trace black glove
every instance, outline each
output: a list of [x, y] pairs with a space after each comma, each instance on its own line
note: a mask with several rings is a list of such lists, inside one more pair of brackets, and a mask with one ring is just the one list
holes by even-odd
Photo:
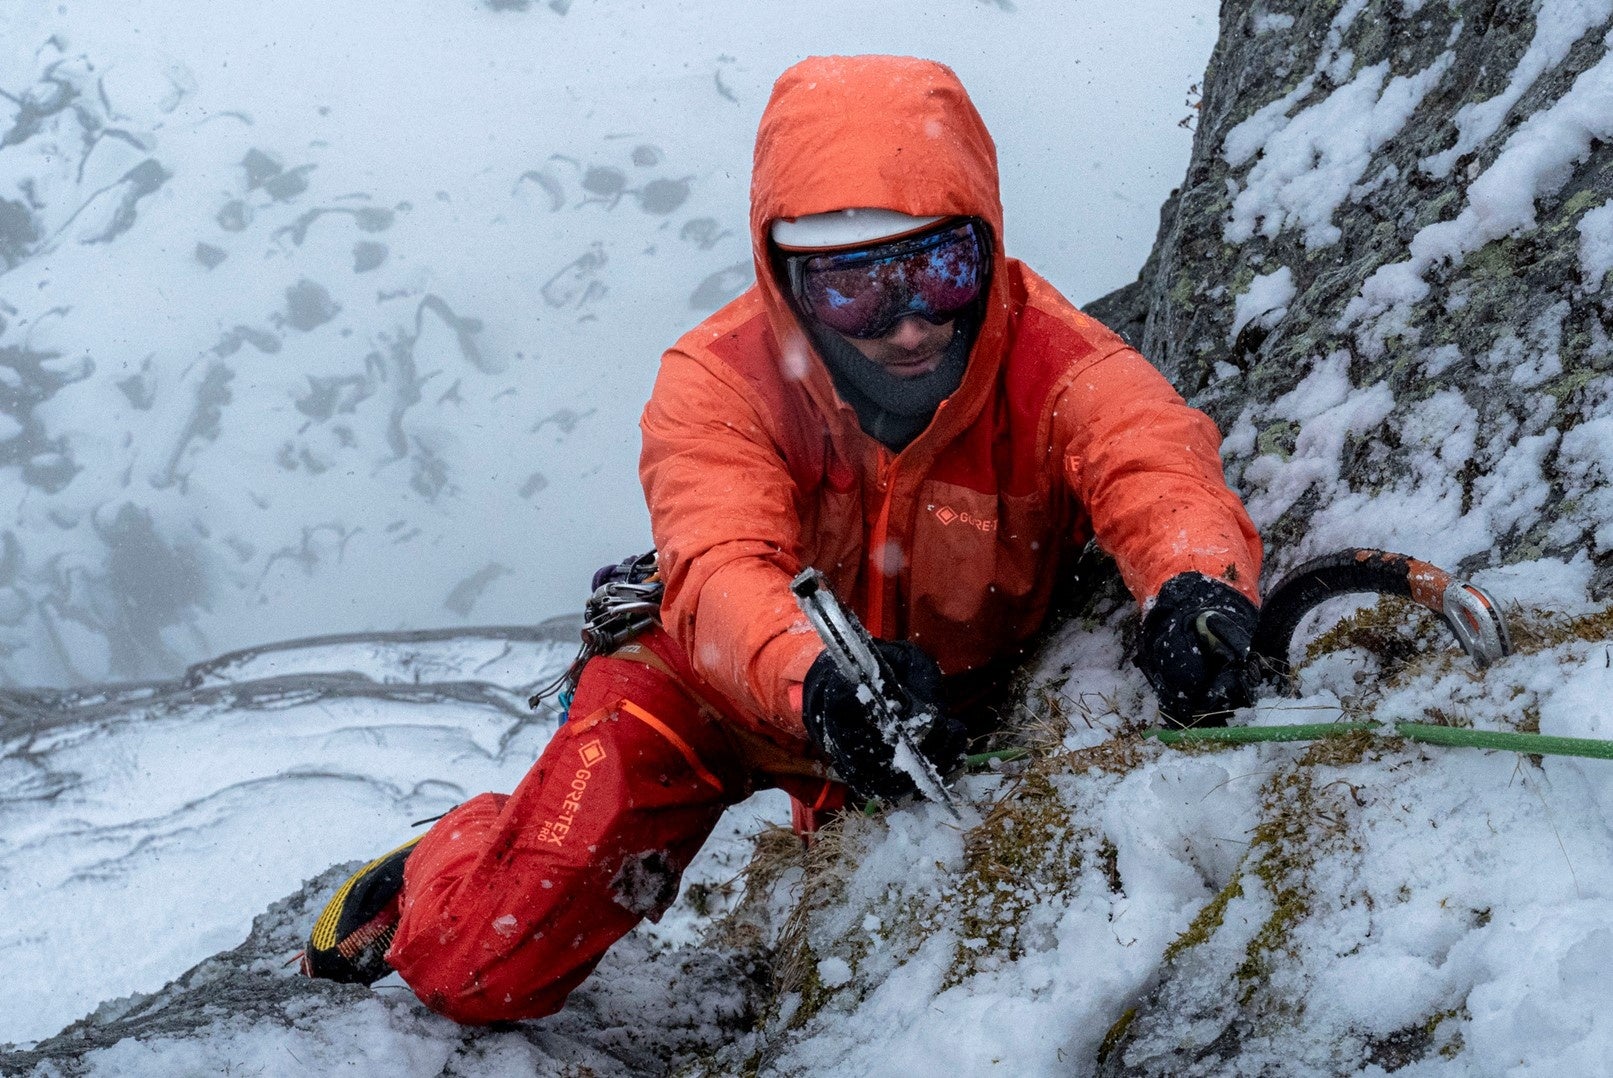
[[[810, 742], [824, 754], [856, 800], [895, 800], [917, 792], [913, 781], [894, 763], [894, 747], [885, 741], [868, 706], [858, 699], [858, 687], [841, 674], [827, 651], [808, 668], [803, 687], [803, 719]], [[946, 715], [940, 706], [941, 673], [937, 664], [927, 653], [913, 643], [875, 640], [873, 644], [917, 706], [936, 715], [934, 723], [918, 742], [918, 748], [944, 776], [961, 764], [967, 737], [963, 723]]]
[[1174, 721], [1188, 725], [1225, 726], [1229, 711], [1252, 704], [1253, 675], [1247, 660], [1259, 613], [1253, 603], [1233, 587], [1196, 572], [1174, 576], [1163, 585], [1153, 606], [1143, 620], [1136, 662], [1159, 697], [1161, 712]]

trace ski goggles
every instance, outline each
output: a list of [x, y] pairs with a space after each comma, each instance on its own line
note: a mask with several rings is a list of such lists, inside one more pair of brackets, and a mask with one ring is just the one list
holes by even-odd
[[947, 224], [929, 232], [867, 248], [816, 255], [794, 254], [786, 256], [793, 295], [802, 312], [831, 329], [852, 338], [869, 339], [886, 335], [900, 319], [915, 315], [937, 325], [950, 321], [979, 297], [989, 272], [989, 250], [977, 221], [969, 220]]

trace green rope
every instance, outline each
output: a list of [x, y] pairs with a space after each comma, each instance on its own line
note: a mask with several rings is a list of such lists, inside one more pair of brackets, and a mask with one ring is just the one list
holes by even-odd
[[[1447, 746], [1502, 750], [1529, 754], [1613, 759], [1613, 741], [1511, 732], [1486, 731], [1413, 722], [1397, 722], [1388, 731], [1416, 742]], [[1169, 745], [1184, 743], [1240, 743], [1307, 741], [1384, 729], [1380, 723], [1364, 721], [1253, 727], [1172, 729], [1150, 728], [1143, 735]]]
[[973, 771], [988, 766], [993, 760], [1005, 763], [1020, 759], [1029, 755], [1029, 749], [1022, 747], [1011, 747], [1009, 748], [964, 756], [964, 764], [968, 770]]
[[1301, 724], [1254, 727], [1230, 727], [1175, 729], [1150, 728], [1144, 731], [1144, 737], [1152, 737], [1166, 744], [1189, 742], [1239, 743], [1304, 741], [1344, 736], [1361, 731], [1374, 729], [1377, 724], [1369, 722], [1340, 722], [1336, 723]]
[[1504, 750], [1533, 754], [1613, 759], [1613, 742], [1604, 740], [1509, 732], [1484, 731], [1408, 722], [1395, 723], [1396, 732], [1411, 740], [1432, 744]]

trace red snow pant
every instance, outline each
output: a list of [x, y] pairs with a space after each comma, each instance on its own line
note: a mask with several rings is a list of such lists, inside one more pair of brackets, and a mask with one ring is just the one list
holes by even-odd
[[760, 787], [777, 786], [818, 807], [840, 807], [844, 789], [823, 779], [823, 765], [809, 757], [805, 741], [766, 736], [718, 713], [671, 638], [656, 628], [618, 652], [589, 661], [581, 677], [570, 715], [512, 795], [481, 794], [448, 813], [424, 836], [406, 861], [399, 926], [387, 959], [429, 1008], [462, 1023], [478, 1024], [551, 1015], [598, 964], [607, 949], [646, 916], [657, 920], [677, 895], [681, 875], [727, 808]]

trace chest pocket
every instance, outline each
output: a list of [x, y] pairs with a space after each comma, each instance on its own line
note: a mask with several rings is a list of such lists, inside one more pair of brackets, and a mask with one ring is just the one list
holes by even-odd
[[910, 547], [911, 567], [908, 583], [909, 637], [935, 655], [950, 673], [983, 665], [1033, 633], [1045, 616], [1064, 539], [1046, 491], [1022, 495], [989, 494], [934, 480], [921, 487]]

